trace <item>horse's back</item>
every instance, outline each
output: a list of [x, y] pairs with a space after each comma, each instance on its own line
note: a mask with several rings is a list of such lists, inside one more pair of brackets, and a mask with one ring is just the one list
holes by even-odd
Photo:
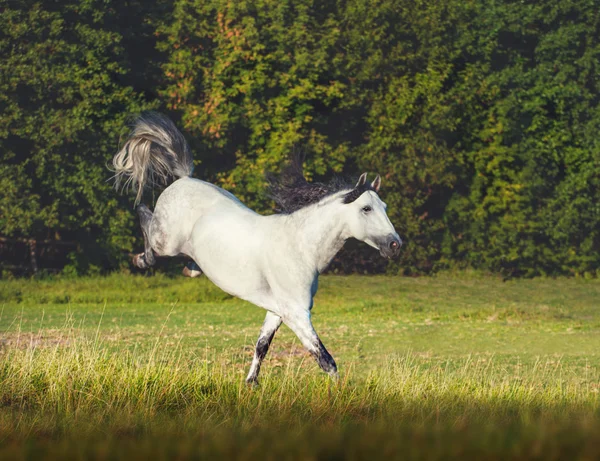
[[151, 245], [155, 252], [162, 256], [173, 256], [186, 251], [186, 245], [190, 238], [195, 223], [205, 215], [209, 214], [215, 210], [237, 209], [251, 211], [246, 207], [232, 194], [210, 183], [196, 179], [185, 177], [174, 182], [161, 194], [157, 201], [151, 225]]

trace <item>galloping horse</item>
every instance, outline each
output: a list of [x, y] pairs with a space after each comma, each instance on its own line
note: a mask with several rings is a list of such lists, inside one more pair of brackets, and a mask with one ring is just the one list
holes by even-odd
[[306, 349], [314, 356], [322, 370], [337, 378], [337, 366], [314, 330], [311, 320], [311, 311], [318, 284], [318, 277], [349, 238], [355, 238], [379, 250], [382, 256], [389, 258], [397, 255], [402, 243], [386, 213], [386, 205], [377, 195], [382, 181], [379, 175], [369, 184], [366, 173], [362, 174], [353, 188], [338, 183], [318, 184], [305, 182], [300, 170], [294, 176], [272, 180], [273, 197], [284, 212], [268, 216], [262, 216], [248, 208], [232, 194], [210, 183], [192, 178], [193, 162], [190, 150], [183, 136], [168, 118], [153, 112], [146, 112], [139, 117], [128, 140], [112, 161], [118, 186], [123, 183], [137, 189], [136, 205], [140, 202], [145, 185], [165, 184], [175, 179], [159, 196], [153, 214], [143, 203], [137, 207], [146, 249], [132, 259], [138, 268], [146, 268], [155, 264], [155, 256], [187, 255], [194, 261], [184, 269], [184, 275], [195, 276], [204, 273], [212, 282], [226, 292], [265, 309], [267, 313], [257, 341], [254, 356], [246, 382], [256, 385], [261, 365], [276, 331], [283, 322], [296, 334]]

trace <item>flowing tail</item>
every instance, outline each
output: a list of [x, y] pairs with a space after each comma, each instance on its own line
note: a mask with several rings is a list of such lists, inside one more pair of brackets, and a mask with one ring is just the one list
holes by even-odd
[[134, 123], [133, 129], [127, 141], [119, 152], [113, 157], [113, 167], [116, 189], [124, 189], [130, 187], [137, 192], [135, 204], [140, 203], [145, 186], [167, 185], [174, 178], [191, 176], [193, 169], [193, 161], [190, 149], [184, 137], [172, 121], [165, 116], [156, 112], [143, 112]]

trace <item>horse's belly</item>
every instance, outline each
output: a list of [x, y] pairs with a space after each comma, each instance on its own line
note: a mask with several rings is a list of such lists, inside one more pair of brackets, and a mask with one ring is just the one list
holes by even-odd
[[263, 270], [263, 255], [261, 251], [260, 235], [252, 216], [232, 217], [217, 214], [202, 216], [192, 232], [191, 249], [192, 256], [207, 277], [220, 288], [228, 293], [267, 308], [270, 291], [266, 277]]

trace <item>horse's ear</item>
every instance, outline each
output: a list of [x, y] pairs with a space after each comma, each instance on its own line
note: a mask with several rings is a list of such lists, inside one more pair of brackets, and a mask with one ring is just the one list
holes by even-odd
[[357, 188], [364, 185], [366, 182], [367, 178], [367, 174], [365, 171], [360, 177], [355, 187], [356, 188]]
[[375, 179], [371, 184], [372, 188], [376, 191], [374, 192], [379, 192], [379, 191], [381, 184], [381, 179], [380, 175], [377, 175]]

